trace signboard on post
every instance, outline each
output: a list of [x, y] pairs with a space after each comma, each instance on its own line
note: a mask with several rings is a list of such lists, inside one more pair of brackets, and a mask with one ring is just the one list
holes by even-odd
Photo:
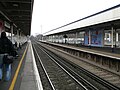
[[94, 46], [100, 46], [101, 48], [102, 44], [102, 40], [103, 34], [102, 30], [93, 30], [91, 34], [91, 45]]
[[4, 23], [5, 27], [6, 27], [10, 29], [10, 23], [9, 23], [5, 21]]
[[[91, 46], [95, 46], [102, 47], [103, 45], [103, 31], [101, 30], [91, 30], [91, 35], [90, 33], [91, 37]], [[89, 33], [88, 35], [89, 31], [86, 31], [85, 34], [85, 38], [84, 36], [85, 40], [84, 43], [86, 44], [84, 45], [89, 45]]]

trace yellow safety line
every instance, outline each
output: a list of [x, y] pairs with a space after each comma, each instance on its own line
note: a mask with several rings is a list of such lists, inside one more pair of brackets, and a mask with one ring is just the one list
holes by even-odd
[[9, 88], [9, 90], [13, 90], [15, 85], [15, 84], [19, 71], [24, 58], [28, 47], [28, 44], [27, 46], [20, 61], [16, 71], [11, 84]]

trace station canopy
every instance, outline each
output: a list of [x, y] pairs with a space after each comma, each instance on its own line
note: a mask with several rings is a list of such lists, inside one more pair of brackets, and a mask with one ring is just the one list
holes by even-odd
[[32, 16], [33, 4], [34, 0], [0, 0], [0, 20], [6, 21], [6, 22], [10, 23], [12, 22], [17, 29], [21, 30], [23, 34], [28, 35], [30, 35], [31, 29], [31, 22]]

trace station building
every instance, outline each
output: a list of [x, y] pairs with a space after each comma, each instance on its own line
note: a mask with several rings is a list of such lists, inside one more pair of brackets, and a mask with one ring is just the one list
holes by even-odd
[[[75, 44], [80, 45], [88, 46], [103, 47], [109, 47], [113, 48], [115, 47], [119, 48], [120, 46], [120, 4], [115, 6], [102, 11], [94, 14], [72, 22], [62, 26], [49, 31], [44, 34], [44, 38], [43, 40], [52, 42], [61, 43]], [[65, 39], [64, 36], [67, 36]]]

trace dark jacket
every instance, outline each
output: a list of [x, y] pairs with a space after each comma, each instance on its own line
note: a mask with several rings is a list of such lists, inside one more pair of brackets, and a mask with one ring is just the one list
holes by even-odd
[[12, 55], [13, 54], [15, 50], [11, 41], [6, 37], [1, 37], [0, 40], [0, 54], [9, 53], [7, 54]]

